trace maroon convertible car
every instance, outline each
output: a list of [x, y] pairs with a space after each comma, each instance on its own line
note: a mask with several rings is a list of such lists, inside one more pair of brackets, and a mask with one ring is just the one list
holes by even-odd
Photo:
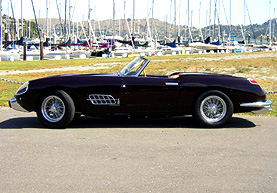
[[233, 113], [246, 112], [264, 113], [270, 111], [270, 106], [272, 102], [266, 100], [266, 94], [254, 80], [225, 75], [202, 73], [191, 73], [177, 72], [167, 76], [156, 76], [147, 74], [145, 69], [151, 60], [141, 57], [137, 57], [128, 64], [120, 71], [114, 74], [92, 74], [64, 75], [54, 76], [28, 81], [21, 86], [16, 93], [14, 98], [10, 99], [9, 103], [11, 108], [22, 111], [35, 111], [39, 120], [45, 127], [54, 128], [64, 128], [68, 126], [73, 119], [81, 115], [96, 116], [117, 115], [140, 116], [173, 116], [192, 115], [202, 126], [209, 127], [221, 127], [231, 118]]

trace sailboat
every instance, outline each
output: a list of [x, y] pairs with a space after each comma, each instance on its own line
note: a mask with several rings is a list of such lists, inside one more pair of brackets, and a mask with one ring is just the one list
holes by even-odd
[[189, 47], [199, 49], [210, 52], [211, 51], [218, 51], [225, 50], [225, 48], [221, 46], [218, 42], [211, 43], [210, 41], [210, 37], [209, 37], [203, 42], [195, 42], [189, 43]]

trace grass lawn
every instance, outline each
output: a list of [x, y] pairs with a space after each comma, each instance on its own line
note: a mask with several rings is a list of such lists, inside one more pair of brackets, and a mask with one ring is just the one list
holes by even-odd
[[[151, 57], [151, 63], [147, 68], [147, 74], [166, 75], [176, 71], [199, 72], [214, 73], [227, 74], [249, 78], [254, 78], [262, 87], [265, 91], [277, 91], [277, 57], [272, 56], [268, 57], [256, 57], [254, 56], [264, 54], [262, 51], [258, 53], [215, 54], [197, 55], [179, 55], [171, 56]], [[76, 73], [112, 73], [117, 71], [122, 68], [125, 64], [132, 60], [132, 58], [109, 58], [105, 59], [101, 58], [94, 58], [92, 59], [82, 59], [60, 60], [27, 61], [4, 62], [0, 62], [0, 77], [2, 78], [24, 82], [29, 80], [52, 75]], [[12, 98], [19, 85], [0, 81], [0, 107], [8, 107], [8, 99]], [[266, 114], [277, 116], [277, 102], [276, 98], [277, 94], [268, 94], [268, 99], [273, 101], [273, 112]], [[60, 70], [43, 72], [42, 69], [67, 68], [72, 67], [66, 70]], [[36, 72], [25, 72], [29, 70], [39, 70]], [[19, 71], [25, 71], [24, 73], [20, 73]], [[88, 69], [84, 70], [80, 71], [80, 69]]]

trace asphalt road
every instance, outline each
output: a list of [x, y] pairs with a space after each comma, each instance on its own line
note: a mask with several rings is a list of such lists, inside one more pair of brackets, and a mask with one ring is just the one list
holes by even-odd
[[200, 129], [191, 117], [164, 119], [136, 120], [116, 119], [101, 119], [82, 117], [67, 129], [63, 130], [44, 129], [39, 123], [34, 114], [22, 113], [6, 109], [0, 109], [0, 192], [96, 192], [111, 193], [132, 192], [140, 193], [147, 192], [181, 193], [188, 192], [226, 192], [230, 193], [249, 192], [277, 192], [277, 126], [277, 117], [235, 116], [225, 128], [219, 129]]

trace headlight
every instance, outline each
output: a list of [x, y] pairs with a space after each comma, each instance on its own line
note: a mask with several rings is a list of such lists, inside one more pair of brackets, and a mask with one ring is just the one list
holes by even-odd
[[27, 92], [29, 84], [29, 81], [25, 82], [22, 86], [20, 86], [16, 92], [15, 96], [16, 95], [21, 95]]

